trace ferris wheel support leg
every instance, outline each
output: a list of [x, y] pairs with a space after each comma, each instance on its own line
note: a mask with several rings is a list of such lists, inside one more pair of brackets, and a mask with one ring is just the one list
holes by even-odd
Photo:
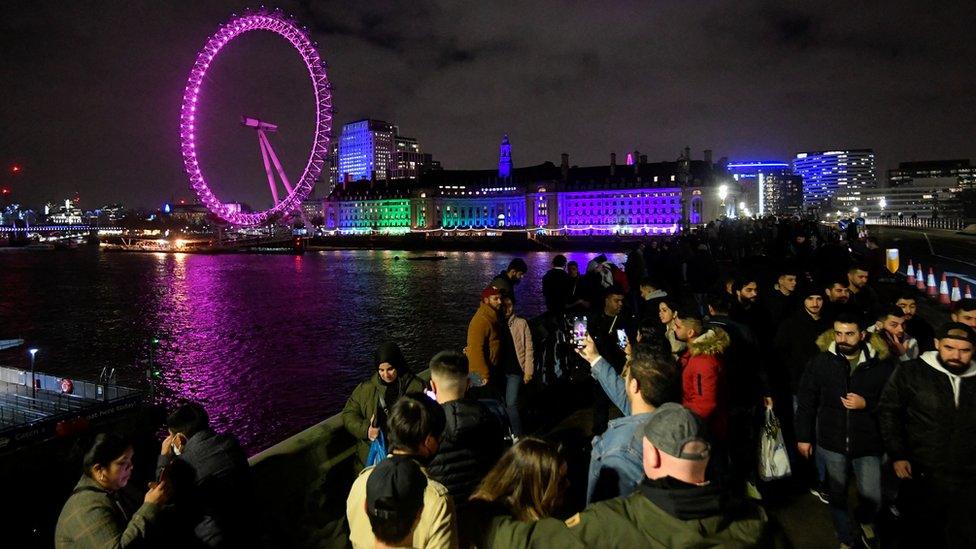
[[[293, 193], [293, 189], [289, 182], [281, 164], [268, 139], [263, 131], [259, 131], [259, 138], [262, 144], [262, 152], [266, 151], [275, 167], [281, 180], [289, 195]], [[299, 202], [296, 206], [297, 212], [300, 216], [309, 234], [313, 233], [313, 226]], [[268, 170], [269, 180], [273, 181], [270, 169], [266, 164], [266, 169]]]
[[276, 185], [269, 161], [268, 151], [270, 147], [265, 143], [266, 139], [264, 135], [264, 131], [258, 131], [259, 144], [261, 151], [265, 168], [268, 178], [269, 183], [275, 206], [279, 203]]

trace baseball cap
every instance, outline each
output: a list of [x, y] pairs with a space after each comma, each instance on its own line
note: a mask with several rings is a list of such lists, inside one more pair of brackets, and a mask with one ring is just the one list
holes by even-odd
[[643, 425], [643, 435], [659, 450], [675, 458], [693, 461], [703, 461], [708, 459], [710, 454], [710, 446], [705, 438], [707, 434], [705, 426], [701, 419], [688, 409], [676, 403], [665, 403], [654, 411], [649, 420]]
[[493, 286], [490, 285], [484, 289], [481, 293], [481, 299], [485, 299], [495, 295], [501, 295], [501, 290]]
[[393, 519], [407, 517], [414, 517], [423, 506], [424, 494], [428, 481], [417, 462], [407, 456], [391, 456], [375, 466], [366, 483], [366, 504], [368, 513], [382, 519]]
[[949, 322], [941, 327], [936, 334], [936, 339], [949, 338], [968, 342], [972, 344], [976, 345], [976, 334], [971, 327], [965, 324], [956, 322]]

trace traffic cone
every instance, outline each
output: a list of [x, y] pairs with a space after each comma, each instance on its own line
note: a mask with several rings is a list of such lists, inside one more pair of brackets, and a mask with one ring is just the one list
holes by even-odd
[[932, 267], [930, 267], [928, 273], [926, 284], [926, 291], [927, 295], [931, 297], [935, 297], [938, 293], [934, 275], [934, 271]]
[[907, 283], [910, 285], [916, 285], [915, 272], [911, 259], [908, 263], [907, 274]]
[[939, 302], [944, 305], [948, 305], [951, 303], [946, 274], [942, 273], [940, 282], [939, 287]]
[[967, 283], [964, 295], [965, 300], [966, 299], [972, 299], [973, 297], [970, 285], [968, 284]]
[[924, 291], [926, 288], [924, 277], [924, 271], [923, 267], [920, 262], [918, 265], [916, 280], [916, 288], [921, 291]]
[[951, 292], [951, 296], [950, 301], [954, 303], [962, 299], [959, 284], [958, 278], [954, 278]]

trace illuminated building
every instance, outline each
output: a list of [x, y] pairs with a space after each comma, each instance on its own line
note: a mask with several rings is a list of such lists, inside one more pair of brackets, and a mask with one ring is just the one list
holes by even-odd
[[971, 166], [969, 159], [907, 162], [899, 163], [899, 168], [888, 171], [888, 187], [896, 187], [916, 184], [925, 185], [939, 184], [967, 188], [976, 187], [976, 167]]
[[387, 180], [387, 169], [394, 156], [396, 128], [391, 124], [378, 120], [364, 119], [344, 125], [338, 144], [337, 172], [339, 181], [358, 180]]
[[771, 184], [775, 189], [783, 178], [792, 174], [789, 163], [774, 161], [732, 161], [727, 164], [727, 170], [737, 184], [739, 193], [732, 192], [730, 203], [745, 202], [748, 211], [755, 212], [760, 215], [771, 214], [777, 215], [777, 212], [768, 208], [766, 202], [767, 194], [766, 187]]
[[330, 165], [334, 165], [336, 169], [330, 169], [332, 183], [363, 180], [416, 180], [423, 172], [434, 169], [439, 169], [439, 163], [433, 161], [431, 155], [424, 153], [416, 138], [401, 136], [397, 127], [384, 121], [365, 119], [344, 125], [334, 153], [334, 163], [330, 153]]
[[831, 217], [863, 217], [867, 222], [873, 223], [885, 218], [902, 220], [916, 218], [922, 219], [937, 218], [963, 218], [963, 206], [958, 194], [965, 189], [955, 182], [949, 184], [934, 182], [930, 184], [916, 184], [896, 187], [850, 190], [836, 195], [827, 213]]
[[793, 161], [793, 172], [803, 178], [804, 202], [806, 206], [821, 206], [836, 194], [850, 190], [870, 188], [876, 186], [875, 160], [873, 150], [869, 149], [858, 149], [856, 150], [838, 150], [798, 153]]
[[348, 233], [380, 232], [393, 233], [414, 230], [438, 231], [519, 229], [541, 231], [551, 234], [670, 234], [678, 231], [681, 223], [681, 180], [687, 178], [690, 222], [696, 226], [717, 217], [717, 199], [709, 199], [717, 182], [728, 178], [727, 174], [707, 161], [690, 160], [684, 169], [679, 162], [646, 163], [646, 157], [639, 157], [633, 165], [617, 167], [614, 154], [609, 166], [569, 167], [568, 155], [564, 155], [560, 167], [548, 162], [534, 166], [513, 169], [504, 177], [504, 163], [500, 162], [499, 170], [443, 170], [424, 173], [418, 180], [375, 182], [350, 182], [337, 186], [325, 203], [325, 229]]
[[499, 148], [498, 176], [501, 178], [510, 178], [513, 167], [513, 162], [511, 154], [511, 145], [507, 133], [503, 138]]
[[408, 179], [413, 180], [418, 179], [423, 172], [432, 169], [439, 169], [439, 163], [433, 161], [430, 154], [423, 153], [421, 146], [415, 138], [398, 136], [394, 138], [395, 144], [393, 158], [389, 167], [390, 178], [396, 180]]

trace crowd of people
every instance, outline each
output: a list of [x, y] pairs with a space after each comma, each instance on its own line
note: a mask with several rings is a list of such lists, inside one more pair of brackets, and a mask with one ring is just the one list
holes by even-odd
[[[976, 547], [976, 525], [968, 518], [976, 487], [976, 302], [967, 298], [954, 304], [945, 322], [933, 327], [918, 314], [920, 294], [879, 282], [882, 270], [872, 244], [809, 224], [745, 221], [711, 225], [695, 236], [638, 243], [620, 267], [599, 254], [583, 267], [558, 254], [542, 277], [544, 313], [530, 317], [519, 316], [520, 281], [531, 273], [519, 257], [483, 288], [473, 309], [463, 352], [443, 351], [429, 360], [429, 382], [410, 369], [396, 342], [382, 343], [374, 358], [375, 373], [357, 386], [341, 414], [344, 427], [356, 441], [357, 476], [345, 502], [349, 544], [353, 547], [785, 547], [790, 543], [763, 505], [775, 497], [816, 497], [828, 506], [838, 547]], [[57, 547], [131, 546], [162, 525], [179, 546], [243, 547], [255, 544], [255, 521], [247, 509], [248, 464], [233, 438], [212, 432], [202, 407], [188, 403], [169, 416], [159, 458], [158, 477], [133, 513], [114, 496], [126, 483], [132, 467], [132, 447], [116, 435], [100, 435], [84, 460], [84, 474], [64, 508], [57, 527]], [[573, 449], [551, 435], [527, 395], [540, 391], [585, 404], [588, 459], [580, 475], [574, 475]], [[779, 420], [791, 463], [790, 477], [771, 482], [759, 476], [759, 440], [767, 426], [768, 410]]]

